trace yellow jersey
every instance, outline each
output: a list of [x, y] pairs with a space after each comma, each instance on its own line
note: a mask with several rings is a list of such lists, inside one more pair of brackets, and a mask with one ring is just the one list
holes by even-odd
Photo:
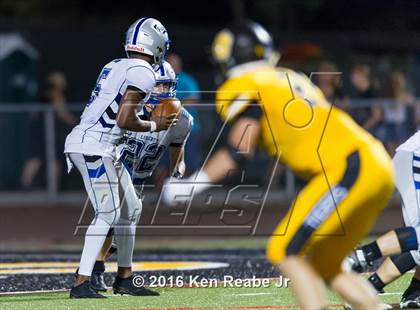
[[362, 146], [376, 141], [371, 135], [355, 123], [346, 113], [327, 102], [320, 89], [312, 83], [307, 76], [285, 68], [276, 68], [260, 62], [239, 65], [230, 71], [230, 76], [218, 89], [216, 95], [216, 109], [223, 121], [231, 122], [235, 119], [252, 104], [258, 104], [261, 108], [259, 145], [271, 156], [276, 156], [297, 174], [306, 179], [327, 169], [345, 164], [347, 156]]

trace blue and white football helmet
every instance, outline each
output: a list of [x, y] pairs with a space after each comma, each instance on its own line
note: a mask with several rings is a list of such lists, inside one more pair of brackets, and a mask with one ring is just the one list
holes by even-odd
[[124, 47], [126, 52], [130, 51], [149, 55], [153, 57], [153, 66], [155, 70], [159, 69], [163, 62], [166, 54], [169, 49], [169, 39], [168, 34], [164, 26], [157, 20], [153, 18], [143, 17], [134, 22], [129, 28], [126, 34], [126, 38]]
[[156, 84], [152, 91], [152, 92], [147, 103], [150, 104], [158, 104], [162, 99], [171, 98], [176, 98], [176, 93], [177, 77], [175, 72], [170, 64], [166, 61], [164, 61], [161, 67], [156, 73]]

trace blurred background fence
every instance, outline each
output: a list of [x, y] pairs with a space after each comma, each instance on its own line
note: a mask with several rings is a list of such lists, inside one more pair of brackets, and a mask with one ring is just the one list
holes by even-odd
[[[62, 153], [65, 136], [76, 124], [98, 74], [104, 64], [115, 58], [125, 57], [122, 44], [127, 26], [141, 16], [151, 16], [160, 19], [168, 29], [172, 43], [169, 59], [179, 76], [178, 93], [196, 93], [196, 96], [182, 96], [181, 101], [196, 104], [188, 108], [195, 118], [195, 126], [187, 147], [187, 164], [191, 172], [198, 168], [220, 128], [220, 121], [212, 106], [212, 97], [199, 90], [214, 90], [221, 81], [208, 56], [213, 35], [224, 26], [236, 21], [251, 19], [263, 24], [273, 35], [276, 50], [281, 54], [280, 65], [304, 72], [318, 85], [328, 100], [349, 113], [363, 127], [382, 140], [391, 156], [397, 146], [411, 135], [420, 125], [419, 101], [415, 98], [420, 95], [420, 2], [407, 0], [371, 1], [298, 0], [278, 1], [225, 0], [195, 3], [183, 0], [172, 2], [160, 0], [105, 5], [97, 0], [87, 1], [42, 0], [24, 1], [0, 0], [0, 128], [2, 135], [0, 158], [0, 205], [17, 204], [39, 205], [65, 202], [78, 203], [86, 198], [80, 176], [75, 172], [67, 176], [65, 159]], [[301, 183], [282, 167], [277, 167], [272, 184], [277, 196], [289, 199], [294, 196]], [[248, 181], [257, 184], [266, 184], [272, 162], [261, 151], [246, 169]], [[167, 174], [167, 165], [164, 160], [150, 181], [158, 190]], [[153, 197], [157, 191], [150, 188], [148, 197]], [[235, 184], [239, 181], [234, 177], [226, 181]]]
[[[21, 204], [35, 205], [64, 203], [78, 205], [86, 199], [80, 176], [75, 171], [68, 175], [65, 158], [62, 152], [66, 135], [71, 131], [71, 125], [65, 121], [76, 121], [84, 107], [84, 103], [68, 103], [64, 106], [58, 107], [54, 104], [36, 103], [0, 103], [0, 130], [4, 133], [2, 147], [0, 154], [0, 205]], [[412, 98], [410, 104], [385, 98], [359, 99], [345, 99], [335, 101], [335, 105], [347, 111], [356, 119], [364, 118], [364, 123], [377, 122], [370, 126], [370, 131], [387, 145], [391, 154], [394, 147], [406, 139], [417, 128], [417, 99]], [[189, 172], [194, 171], [203, 161], [221, 128], [221, 124], [212, 103], [199, 102], [192, 107], [199, 127], [192, 142], [185, 147], [192, 153], [186, 156], [187, 166], [190, 166]], [[292, 199], [301, 183], [287, 170], [281, 166], [276, 169], [270, 191], [273, 199]], [[247, 183], [267, 186], [268, 175], [272, 169], [272, 161], [262, 152], [258, 152], [253, 160], [245, 167]], [[145, 191], [148, 202], [156, 198], [163, 180], [168, 174], [167, 158], [165, 157], [149, 181]], [[235, 184], [239, 181], [233, 177], [225, 182]], [[375, 120], [375, 109], [379, 109], [379, 119]]]

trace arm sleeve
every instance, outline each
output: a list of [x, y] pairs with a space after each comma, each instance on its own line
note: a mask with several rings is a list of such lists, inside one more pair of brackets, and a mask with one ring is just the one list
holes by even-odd
[[150, 93], [155, 85], [155, 75], [153, 71], [149, 68], [145, 66], [135, 66], [128, 69], [126, 77], [127, 85], [134, 87], [140, 90], [145, 93]]

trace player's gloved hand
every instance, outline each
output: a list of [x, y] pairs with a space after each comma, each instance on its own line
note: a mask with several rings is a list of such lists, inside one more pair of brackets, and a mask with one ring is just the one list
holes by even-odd
[[210, 181], [207, 175], [202, 171], [197, 178], [197, 173], [192, 174], [190, 177], [183, 179], [178, 179], [174, 177], [169, 178], [165, 180], [164, 185], [162, 189], [161, 196], [162, 202], [170, 206], [174, 206], [180, 203], [184, 204], [188, 202], [193, 199], [194, 195], [196, 195], [203, 191], [211, 185]]
[[170, 127], [176, 124], [178, 120], [177, 115], [177, 113], [173, 113], [166, 116], [156, 117], [152, 117], [151, 120], [155, 122], [156, 122], [156, 130], [154, 131], [159, 131], [166, 130]]
[[173, 178], [178, 179], [182, 179], [183, 175], [183, 173], [181, 173], [181, 172], [177, 170], [178, 171], [175, 171], [172, 175]]

